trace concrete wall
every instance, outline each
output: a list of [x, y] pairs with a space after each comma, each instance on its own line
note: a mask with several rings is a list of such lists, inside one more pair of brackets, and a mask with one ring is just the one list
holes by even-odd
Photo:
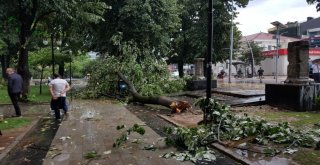
[[[267, 58], [261, 62], [261, 66], [263, 70], [264, 68], [264, 75], [269, 76], [273, 75], [274, 72], [275, 74], [275, 56], [272, 58]], [[277, 64], [278, 67], [277, 70], [279, 76], [286, 75], [287, 75], [287, 67], [289, 63], [288, 64], [288, 60], [287, 56], [279, 56]]]

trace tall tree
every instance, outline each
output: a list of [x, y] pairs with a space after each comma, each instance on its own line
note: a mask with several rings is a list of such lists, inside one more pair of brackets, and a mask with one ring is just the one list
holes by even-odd
[[[208, 22], [207, 20], [208, 12], [207, 1], [187, 0], [182, 0], [178, 2], [181, 6], [182, 11], [180, 17], [182, 21], [182, 25], [181, 29], [178, 29], [172, 43], [173, 47], [172, 56], [169, 61], [173, 63], [178, 63], [179, 74], [182, 78], [183, 74], [183, 66], [185, 62], [193, 62], [192, 60], [197, 57], [204, 57], [207, 53], [207, 26]], [[232, 6], [231, 0], [226, 1], [224, 0], [214, 1], [214, 7], [213, 11], [214, 16], [213, 21], [213, 36], [214, 62], [224, 61], [227, 58], [228, 54], [225, 50], [230, 44], [230, 37], [231, 17], [232, 13], [236, 17], [236, 6], [240, 7], [244, 7], [248, 4], [249, 0], [234, 0], [234, 6]], [[239, 40], [241, 35], [235, 35], [234, 39]], [[242, 33], [236, 31], [234, 34], [240, 34]], [[235, 42], [235, 47], [237, 47], [237, 42]]]
[[28, 63], [28, 51], [30, 47], [29, 43], [38, 27], [39, 23], [46, 18], [51, 16], [54, 14], [58, 15], [58, 19], [67, 19], [75, 21], [78, 21], [78, 19], [96, 21], [102, 19], [99, 15], [101, 15], [106, 7], [105, 3], [100, 2], [95, 0], [85, 0], [87, 1], [79, 0], [68, 1], [62, 0], [49, 1], [45, 0], [13, 0], [9, 1], [0, 1], [0, 6], [5, 7], [5, 10], [2, 10], [1, 17], [14, 18], [18, 26], [17, 30], [19, 41], [19, 53], [17, 70], [20, 75], [21, 73], [23, 80], [23, 95], [26, 99], [29, 87], [30, 73]]
[[138, 47], [137, 51], [139, 51], [137, 60], [143, 60], [146, 56], [151, 55], [159, 59], [168, 55], [170, 45], [169, 45], [172, 33], [179, 27], [180, 21], [178, 15], [177, 1], [175, 0], [112, 0], [104, 1], [112, 8], [107, 11], [104, 17], [106, 21], [92, 28], [93, 30], [95, 41], [91, 43], [91, 47], [103, 55], [109, 55], [121, 57], [123, 53], [121, 48], [126, 46], [124, 45], [129, 42], [133, 43]]
[[[241, 57], [240, 55], [239, 59], [244, 62], [248, 65], [250, 65], [252, 60], [252, 56], [253, 56], [254, 64], [256, 65], [260, 65], [261, 61], [265, 59], [266, 58], [262, 55], [263, 47], [259, 46], [258, 44], [253, 42], [249, 42], [248, 44], [250, 44], [250, 48], [249, 45], [243, 50], [239, 53], [241, 53]], [[252, 49], [252, 53], [251, 51]]]

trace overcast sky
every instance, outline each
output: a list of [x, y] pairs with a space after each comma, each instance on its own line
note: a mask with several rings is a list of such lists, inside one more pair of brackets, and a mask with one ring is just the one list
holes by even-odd
[[241, 30], [243, 35], [247, 35], [254, 34], [260, 32], [267, 32], [268, 28], [274, 27], [270, 23], [274, 21], [278, 21], [284, 24], [288, 22], [293, 22], [295, 21], [302, 22], [306, 21], [307, 17], [313, 17], [315, 18], [320, 17], [320, 12], [316, 12], [316, 8], [315, 5], [308, 5], [306, 0], [254, 0], [249, 2], [249, 4], [246, 8], [242, 8], [237, 10], [239, 13], [237, 17], [234, 21], [241, 24], [236, 26]]

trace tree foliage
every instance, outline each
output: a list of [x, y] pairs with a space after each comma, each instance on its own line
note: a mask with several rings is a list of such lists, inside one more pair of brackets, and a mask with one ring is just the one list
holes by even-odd
[[131, 42], [135, 44], [138, 52], [138, 60], [142, 59], [151, 54], [158, 59], [167, 55], [169, 51], [169, 44], [172, 32], [176, 30], [180, 25], [180, 21], [178, 15], [177, 0], [148, 0], [144, 1], [138, 0], [114, 0], [112, 1], [106, 1], [107, 6], [108, 4], [112, 8], [105, 13], [104, 18], [106, 21], [97, 25], [92, 28], [95, 40], [91, 44], [91, 48], [103, 54], [101, 55], [108, 55], [121, 56], [123, 53], [121, 48], [125, 42]]
[[316, 7], [317, 11], [320, 11], [320, 1], [318, 0], [306, 0], [308, 4], [316, 4], [317, 3]]
[[176, 92], [181, 90], [184, 86], [184, 81], [182, 80], [171, 81], [169, 78], [169, 74], [166, 63], [162, 59], [158, 60], [154, 57], [150, 56], [146, 56], [146, 58], [138, 63], [136, 62], [138, 57], [138, 46], [133, 43], [123, 43], [122, 51], [124, 52], [122, 57], [113, 56], [109, 56], [105, 58], [97, 60], [91, 62], [85, 70], [90, 74], [88, 89], [92, 91], [92, 97], [97, 97], [106, 94], [115, 94], [119, 90], [118, 87], [119, 78], [116, 73], [120, 72], [126, 76], [136, 87], [139, 93], [145, 96], [151, 96], [160, 95], [165, 93]]
[[9, 27], [16, 30], [16, 35], [19, 39], [19, 48], [15, 51], [19, 51], [18, 65], [17, 70], [22, 75], [23, 81], [23, 96], [26, 98], [28, 92], [30, 75], [29, 69], [28, 58], [28, 52], [31, 48], [29, 43], [36, 34], [39, 23], [49, 17], [51, 18], [53, 17], [59, 20], [66, 20], [75, 22], [82, 23], [87, 21], [96, 22], [101, 19], [100, 15], [103, 13], [106, 7], [105, 3], [93, 0], [88, 0], [84, 1], [80, 0], [69, 1], [61, 0], [50, 1], [42, 0], [13, 0], [11, 1], [1, 1], [0, 4], [1, 8], [0, 19], [2, 20], [6, 20], [2, 26], [6, 26], [6, 22], [12, 21], [14, 26]]
[[[262, 47], [257, 44], [253, 42], [249, 42], [248, 44], [250, 44], [250, 48], [249, 46], [244, 49], [245, 50], [240, 51], [241, 55], [239, 57], [240, 60], [248, 64], [251, 64], [252, 59], [252, 55], [254, 59], [254, 64], [256, 65], [260, 65], [261, 61], [265, 59], [266, 58], [262, 55], [263, 47]], [[252, 53], [251, 51], [252, 49]]]
[[[187, 0], [180, 0], [179, 3], [181, 7], [181, 12], [180, 16], [182, 24], [180, 29], [177, 29], [172, 42], [172, 47], [171, 58], [169, 59], [170, 63], [178, 63], [179, 71], [181, 77], [182, 71], [182, 67], [184, 63], [193, 63], [193, 58], [204, 58], [207, 54], [208, 12], [208, 6], [207, 1]], [[220, 0], [218, 1], [213, 1], [213, 50], [213, 59], [212, 57], [214, 63], [223, 61], [227, 58], [228, 54], [224, 49], [229, 48], [230, 42], [231, 15], [236, 16], [236, 6], [240, 7], [244, 7], [248, 4], [249, 0], [235, 0], [234, 6], [232, 6], [231, 0], [227, 1]], [[234, 42], [234, 47], [237, 48], [241, 33], [234, 27], [234, 40], [237, 42]]]
[[[199, 158], [198, 155], [207, 152], [212, 153], [210, 148], [205, 147], [209, 144], [216, 142], [230, 147], [238, 147], [237, 141], [251, 138], [251, 140], [246, 140], [246, 143], [254, 143], [274, 147], [271, 149], [260, 152], [267, 155], [272, 156], [280, 152], [285, 153], [294, 148], [302, 147], [315, 148], [317, 147], [317, 142], [320, 136], [320, 131], [316, 129], [314, 130], [298, 130], [291, 127], [288, 122], [270, 123], [265, 120], [253, 118], [245, 114], [243, 116], [235, 115], [230, 112], [229, 107], [220, 103], [213, 99], [210, 99], [208, 104], [206, 98], [200, 98], [195, 104], [199, 106], [202, 110], [207, 112], [210, 119], [206, 125], [200, 125], [194, 128], [166, 128], [165, 130], [168, 135], [166, 140], [167, 144], [171, 144], [184, 149], [184, 158], [189, 157], [183, 160], [190, 160], [194, 161]], [[167, 157], [179, 155], [181, 154], [172, 153]], [[236, 146], [232, 146], [232, 142], [235, 142]], [[213, 155], [211, 155], [212, 160], [215, 160]], [[275, 144], [283, 144], [276, 146], [275, 148]], [[279, 149], [283, 147], [281, 151]]]

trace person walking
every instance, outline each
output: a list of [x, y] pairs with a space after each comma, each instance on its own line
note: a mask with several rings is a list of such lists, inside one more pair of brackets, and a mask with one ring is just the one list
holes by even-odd
[[318, 62], [314, 62], [312, 65], [313, 78], [316, 83], [320, 83], [320, 67]]
[[263, 74], [264, 70], [260, 67], [258, 71], [259, 80], [260, 79], [264, 78], [263, 77]]
[[51, 102], [52, 107], [55, 113], [55, 119], [57, 120], [61, 120], [60, 110], [58, 109], [62, 108], [63, 109], [65, 114], [68, 112], [68, 108], [66, 102], [66, 91], [67, 93], [70, 89], [70, 87], [67, 81], [63, 79], [60, 78], [62, 77], [58, 74], [54, 74], [53, 77], [54, 79], [49, 83], [49, 87], [50, 91], [52, 97]]
[[15, 110], [16, 115], [13, 117], [21, 117], [21, 111], [18, 102], [19, 99], [22, 91], [22, 86], [23, 82], [22, 78], [19, 74], [15, 73], [14, 69], [12, 68], [7, 68], [6, 71], [7, 77], [8, 75], [7, 81], [8, 93]]

